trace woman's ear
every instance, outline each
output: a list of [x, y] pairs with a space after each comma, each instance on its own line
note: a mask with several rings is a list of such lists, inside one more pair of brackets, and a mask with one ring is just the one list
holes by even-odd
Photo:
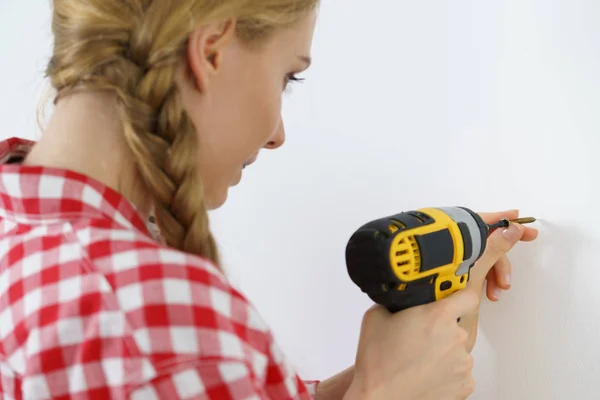
[[236, 26], [235, 21], [229, 21], [222, 23], [217, 23], [206, 25], [193, 31], [189, 36], [187, 47], [187, 57], [188, 67], [191, 74], [190, 78], [195, 82], [198, 91], [205, 92], [210, 85], [211, 78], [220, 72], [224, 57], [224, 50], [234, 39], [236, 35]]

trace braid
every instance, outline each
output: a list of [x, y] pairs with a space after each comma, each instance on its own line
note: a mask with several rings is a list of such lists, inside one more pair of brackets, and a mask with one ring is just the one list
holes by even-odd
[[137, 176], [153, 201], [153, 213], [162, 235], [169, 246], [219, 262], [215, 241], [209, 229], [209, 221], [201, 181], [196, 167], [198, 147], [197, 136], [192, 121], [185, 112], [175, 78], [185, 54], [187, 35], [197, 26], [210, 21], [237, 20], [237, 35], [247, 43], [259, 42], [279, 27], [290, 26], [316, 7], [318, 0], [53, 0], [53, 19], [54, 51], [46, 72], [58, 94], [55, 101], [75, 91], [106, 91], [115, 95], [126, 141], [135, 162]]
[[[125, 140], [134, 158], [137, 172], [154, 202], [154, 215], [162, 235], [168, 245], [186, 252], [203, 256], [219, 264], [215, 240], [210, 232], [208, 214], [196, 165], [198, 144], [195, 129], [182, 104], [175, 77], [182, 57], [183, 44], [170, 40], [169, 31], [163, 32], [165, 26], [164, 15], [154, 11], [158, 6], [164, 12], [165, 8], [176, 7], [176, 2], [155, 2], [138, 0], [129, 2], [118, 10], [106, 10], [111, 24], [115, 25], [114, 16], [115, 11], [121, 13], [121, 21], [127, 21], [121, 29], [114, 30], [115, 35], [85, 35], [88, 40], [65, 44], [64, 49], [60, 43], [55, 44], [55, 56], [50, 64], [48, 73], [59, 93], [59, 97], [80, 90], [103, 90], [115, 93], [122, 123]], [[69, 21], [60, 21], [61, 13], [56, 13], [55, 25], [66, 26]]]

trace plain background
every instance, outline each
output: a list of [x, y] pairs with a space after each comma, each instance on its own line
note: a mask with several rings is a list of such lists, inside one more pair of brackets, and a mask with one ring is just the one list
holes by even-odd
[[[322, 379], [352, 364], [362, 315], [371, 303], [348, 279], [344, 262], [345, 242], [357, 227], [374, 218], [420, 207], [460, 205], [484, 212], [516, 208], [541, 219], [538, 243], [518, 245], [510, 257], [514, 264], [514, 288], [496, 305], [485, 302], [479, 339], [475, 352], [477, 388], [473, 400], [596, 399], [600, 397], [600, 328], [598, 283], [600, 279], [600, 191], [598, 187], [600, 138], [600, 3], [596, 0], [462, 0], [456, 1], [328, 0], [323, 3], [314, 46], [314, 66], [284, 105], [289, 140], [280, 151], [263, 153], [258, 163], [247, 170], [242, 184], [231, 191], [228, 205], [213, 213], [213, 223], [229, 273], [270, 323], [280, 343], [305, 379]], [[3, 136], [37, 137], [35, 112], [44, 91], [43, 71], [50, 53], [49, 0], [0, 0], [0, 115]]]

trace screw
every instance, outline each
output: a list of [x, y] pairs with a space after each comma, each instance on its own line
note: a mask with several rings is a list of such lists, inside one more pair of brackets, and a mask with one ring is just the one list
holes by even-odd
[[521, 218], [513, 220], [504, 219], [495, 224], [490, 225], [488, 226], [490, 231], [493, 230], [500, 228], [507, 228], [509, 227], [511, 223], [526, 224], [536, 222], [537, 219], [532, 217], [528, 217], [526, 218]]
[[521, 218], [510, 221], [512, 223], [524, 224], [528, 224], [533, 223], [537, 221], [537, 219], [532, 217], [529, 217], [525, 218]]

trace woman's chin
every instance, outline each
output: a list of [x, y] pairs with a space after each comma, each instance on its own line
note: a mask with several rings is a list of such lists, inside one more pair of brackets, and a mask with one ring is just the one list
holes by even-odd
[[241, 183], [242, 177], [242, 170], [240, 169], [237, 175], [230, 181], [232, 183], [226, 184], [226, 183], [217, 188], [206, 188], [205, 201], [208, 210], [215, 210], [223, 206], [228, 199], [228, 195], [229, 189], [237, 186]]
[[208, 211], [212, 211], [218, 209], [224, 205], [227, 199], [227, 190], [224, 194], [217, 199], [214, 198], [206, 200], [206, 206]]
[[206, 206], [209, 211], [218, 209], [224, 205], [227, 200], [228, 196], [229, 187], [223, 187], [217, 191], [213, 190], [210, 194], [205, 196], [205, 202]]

